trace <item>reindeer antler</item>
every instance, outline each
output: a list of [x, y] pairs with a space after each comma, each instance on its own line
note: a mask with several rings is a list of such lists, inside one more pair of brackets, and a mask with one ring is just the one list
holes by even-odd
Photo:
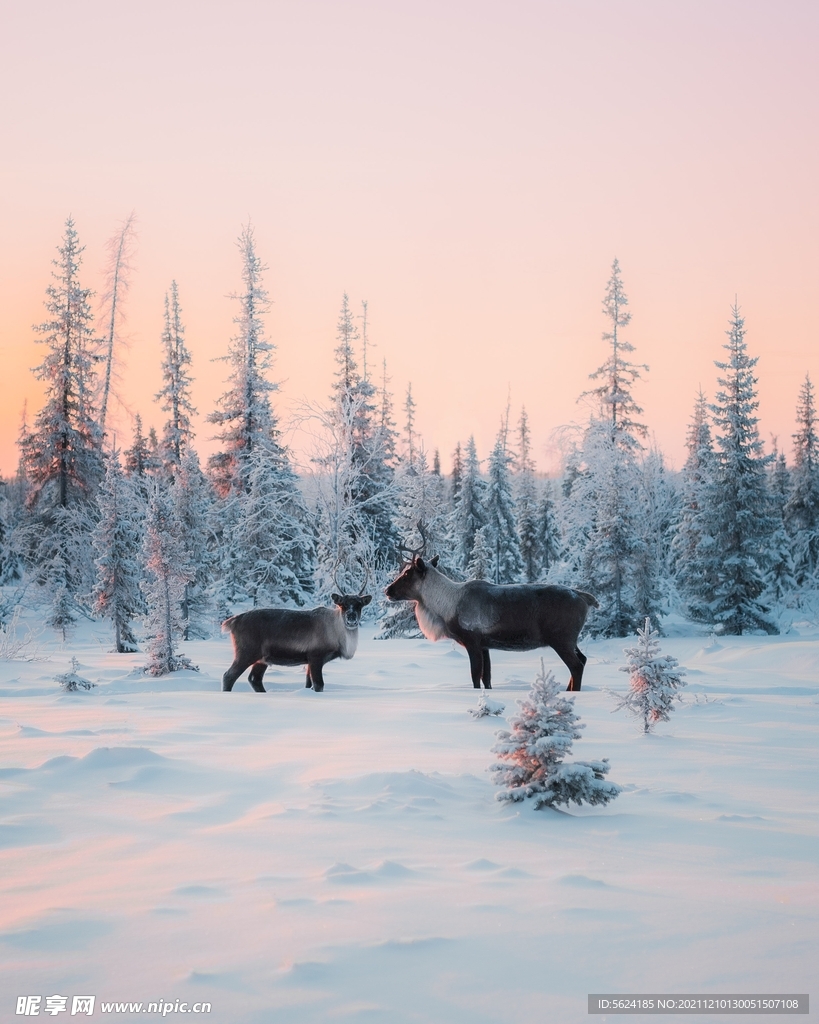
[[364, 571], [364, 581], [358, 595], [359, 597], [363, 596], [368, 584], [370, 580], [370, 570], [368, 564], [359, 556], [357, 556], [357, 560]]
[[420, 520], [416, 522], [416, 527], [421, 537], [421, 545], [418, 547], [410, 547], [402, 544], [397, 548], [398, 553], [406, 555], [408, 561], [413, 561], [415, 557], [422, 555], [426, 549], [427, 543], [427, 538], [424, 529], [424, 523]]

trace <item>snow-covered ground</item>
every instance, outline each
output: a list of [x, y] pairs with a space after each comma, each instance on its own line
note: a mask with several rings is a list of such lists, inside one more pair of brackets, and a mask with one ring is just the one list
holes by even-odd
[[[468, 715], [477, 702], [464, 654], [448, 643], [373, 640], [374, 629], [364, 628], [355, 661], [328, 665], [324, 694], [305, 690], [300, 669], [267, 670], [267, 695], [254, 695], [242, 678], [231, 695], [220, 693], [220, 679], [231, 658], [226, 636], [184, 646], [201, 670], [157, 680], [133, 673], [145, 656], [112, 655], [107, 627], [88, 624], [65, 649], [41, 639], [42, 662], [0, 662], [0, 1020], [11, 1020], [18, 995], [95, 994], [99, 1000], [211, 1002], [209, 1020], [226, 1024], [342, 1021], [484, 1023], [586, 1021], [588, 992], [810, 992], [819, 973], [819, 636], [804, 626], [787, 636], [720, 639], [679, 635], [662, 642], [687, 670], [688, 687], [671, 721], [646, 738], [603, 689], [625, 689], [623, 641], [584, 642], [589, 662], [577, 705], [587, 729], [572, 753], [577, 759], [611, 758], [610, 778], [626, 790], [610, 807], [562, 812], [498, 803], [488, 769], [495, 732], [506, 719]], [[494, 699], [504, 701], [508, 717], [535, 677], [540, 654], [496, 654]], [[96, 689], [65, 694], [54, 680], [75, 656]], [[550, 651], [544, 653], [560, 680], [569, 674]]]

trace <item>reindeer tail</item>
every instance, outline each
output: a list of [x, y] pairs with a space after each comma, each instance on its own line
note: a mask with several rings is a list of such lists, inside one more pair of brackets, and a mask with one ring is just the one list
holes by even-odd
[[574, 592], [584, 600], [588, 607], [599, 607], [599, 603], [595, 597], [589, 593], [578, 590]]
[[224, 620], [221, 624], [221, 628], [223, 632], [230, 633], [232, 634], [234, 624], [238, 616], [232, 616]]

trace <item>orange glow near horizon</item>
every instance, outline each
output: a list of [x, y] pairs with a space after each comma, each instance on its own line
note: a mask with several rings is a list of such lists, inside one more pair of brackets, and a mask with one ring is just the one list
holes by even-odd
[[[761, 435], [789, 452], [797, 395], [806, 371], [819, 381], [816, 329], [819, 143], [817, 136], [819, 11], [811, 2], [656, 5], [647, 1], [501, 4], [357, 2], [146, 4], [124, 10], [87, 0], [70, 9], [52, 1], [6, 14], [0, 52], [4, 107], [0, 244], [0, 343], [4, 368], [0, 408], [0, 473], [13, 474], [22, 404], [33, 418], [43, 394], [30, 369], [43, 358], [30, 326], [41, 321], [51, 266], [69, 212], [86, 247], [82, 282], [99, 290], [106, 240], [132, 208], [138, 216], [137, 267], [127, 305], [130, 340], [121, 392], [127, 408], [159, 428], [160, 338], [164, 292], [176, 278], [191, 352], [200, 454], [213, 450], [205, 417], [224, 388], [223, 355], [232, 332], [230, 294], [240, 286], [236, 236], [250, 218], [272, 298], [268, 335], [278, 348], [272, 377], [281, 382], [276, 407], [286, 427], [304, 400], [321, 401], [330, 391], [336, 319], [344, 290], [354, 306], [368, 299], [373, 362], [387, 361], [399, 427], [406, 384], [412, 381], [419, 430], [429, 451], [439, 447], [445, 471], [455, 444], [474, 432], [481, 456], [488, 454], [510, 394], [513, 420], [526, 405], [539, 469], [556, 469], [555, 429], [588, 416], [577, 399], [606, 355], [601, 300], [613, 257], [619, 258], [633, 319], [626, 336], [650, 371], [634, 391], [649, 428], [673, 466], [682, 464], [686, 429], [699, 385], [712, 398], [731, 304], [737, 294], [758, 366]], [[116, 423], [118, 445], [130, 445], [132, 418], [122, 410]], [[287, 438], [303, 456], [305, 437], [292, 432]]]

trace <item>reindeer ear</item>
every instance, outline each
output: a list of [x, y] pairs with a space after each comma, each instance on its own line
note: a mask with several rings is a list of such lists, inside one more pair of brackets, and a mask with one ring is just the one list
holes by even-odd
[[362, 605], [366, 606], [370, 603], [372, 599], [372, 595], [367, 595], [362, 598]]
[[417, 569], [421, 574], [425, 573], [427, 568], [421, 556], [417, 556], [415, 561], [415, 565]]
[[341, 606], [343, 600], [342, 596], [336, 593], [331, 593], [331, 599], [335, 605]]
[[435, 555], [430, 561], [430, 565], [433, 567], [437, 567], [439, 560], [439, 555]]

